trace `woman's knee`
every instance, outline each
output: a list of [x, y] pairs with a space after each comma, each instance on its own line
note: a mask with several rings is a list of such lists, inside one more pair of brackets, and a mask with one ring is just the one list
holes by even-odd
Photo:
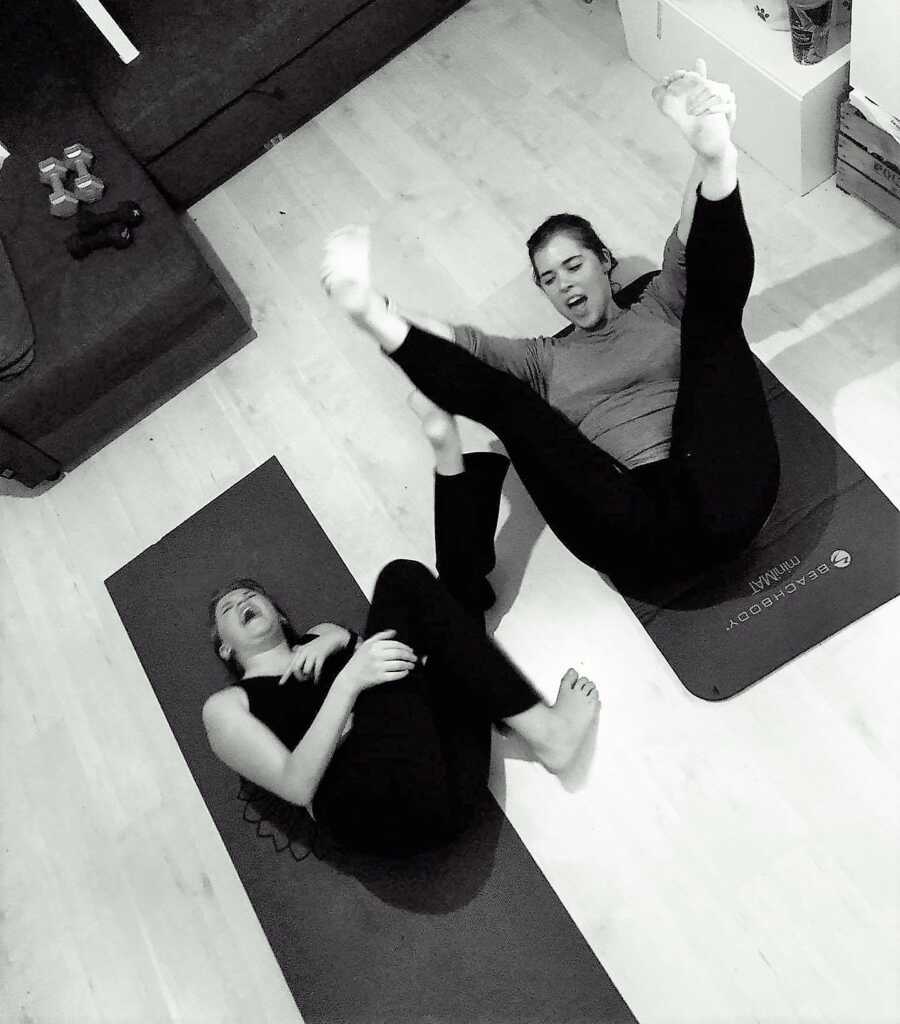
[[380, 587], [385, 587], [391, 590], [416, 591], [435, 583], [435, 578], [431, 571], [422, 563], [411, 559], [394, 559], [387, 563], [380, 572], [376, 584], [376, 590]]
[[413, 612], [424, 603], [430, 603], [429, 596], [439, 584], [431, 571], [420, 562], [409, 559], [394, 559], [386, 564], [379, 573], [373, 593], [372, 608], [391, 607], [399, 605]]

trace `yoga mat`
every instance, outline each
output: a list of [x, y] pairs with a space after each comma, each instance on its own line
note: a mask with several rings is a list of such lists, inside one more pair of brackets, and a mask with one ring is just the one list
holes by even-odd
[[[758, 366], [779, 447], [782, 467], [779, 493], [770, 518], [751, 546], [738, 557], [707, 571], [637, 592], [622, 589], [623, 597], [686, 688], [700, 698], [713, 701], [731, 697], [883, 604], [900, 594], [900, 511], [794, 395], [757, 359]], [[654, 274], [639, 278], [616, 296], [619, 305], [630, 305]]]
[[213, 589], [234, 576], [255, 576], [280, 599], [293, 623], [301, 628], [319, 621], [338, 621], [358, 630], [363, 627], [368, 604], [343, 562], [276, 459], [272, 458], [109, 578], [105, 583], [307, 1024], [480, 1024], [625, 1024], [636, 1020], [488, 790], [476, 825], [448, 847], [407, 860], [386, 860], [315, 843], [304, 814], [250, 786], [256, 797], [245, 805], [239, 798], [240, 780], [210, 752], [200, 716], [204, 698], [225, 683], [224, 671], [213, 651], [206, 628], [206, 602]]

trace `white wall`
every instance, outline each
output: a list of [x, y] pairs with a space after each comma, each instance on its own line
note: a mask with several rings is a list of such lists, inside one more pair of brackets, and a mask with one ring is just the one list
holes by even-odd
[[853, 0], [852, 17], [850, 80], [853, 87], [858, 89], [894, 116], [900, 116], [900, 0]]

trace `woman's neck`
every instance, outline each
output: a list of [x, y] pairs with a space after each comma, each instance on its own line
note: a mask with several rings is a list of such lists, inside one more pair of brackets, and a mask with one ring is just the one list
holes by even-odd
[[616, 320], [624, 312], [611, 296], [602, 315], [597, 323], [591, 330], [601, 330], [607, 327]]
[[285, 640], [277, 646], [247, 656], [244, 666], [243, 679], [261, 676], [281, 676], [290, 663], [294, 653]]

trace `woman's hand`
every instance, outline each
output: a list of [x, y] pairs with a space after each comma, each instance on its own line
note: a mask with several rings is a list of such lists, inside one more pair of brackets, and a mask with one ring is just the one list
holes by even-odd
[[292, 673], [297, 680], [307, 680], [311, 678], [318, 683], [323, 665], [329, 656], [346, 647], [350, 636], [346, 629], [340, 627], [321, 634], [307, 643], [293, 647], [293, 656], [291, 662], [279, 680], [279, 685], [283, 684]]
[[368, 226], [348, 225], [329, 236], [325, 244], [320, 276], [324, 291], [353, 319], [363, 318], [376, 302], [380, 301], [371, 286], [370, 261], [370, 232]]
[[724, 83], [713, 82], [707, 78], [705, 61], [698, 57], [693, 71], [679, 70], [667, 76], [652, 91], [653, 98], [661, 112], [676, 124], [697, 154], [706, 160], [715, 161], [732, 153], [731, 130], [736, 118], [736, 101], [731, 88]]
[[699, 58], [697, 63], [704, 66], [704, 80], [694, 92], [689, 96], [687, 104], [687, 113], [692, 116], [697, 116], [705, 114], [723, 113], [730, 129], [734, 127], [737, 111], [735, 94], [729, 84], [713, 81], [705, 77], [705, 64]]
[[371, 687], [402, 679], [414, 668], [418, 660], [412, 648], [400, 641], [396, 640], [397, 630], [389, 629], [375, 634], [362, 643], [337, 678], [350, 687], [355, 692], [360, 692]]

